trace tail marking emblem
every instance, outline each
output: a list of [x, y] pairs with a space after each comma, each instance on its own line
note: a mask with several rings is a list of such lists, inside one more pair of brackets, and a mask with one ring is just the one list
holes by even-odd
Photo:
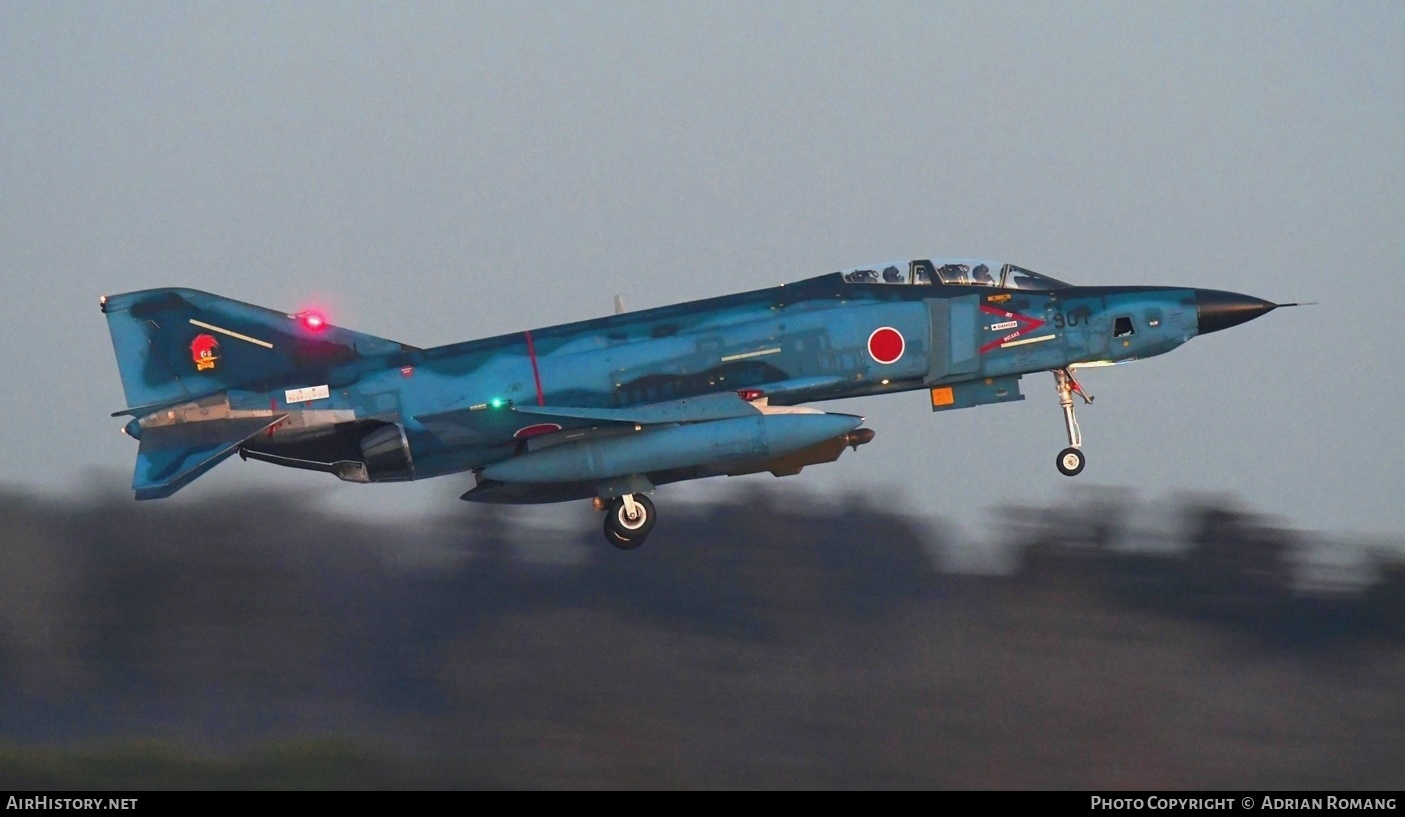
[[203, 371], [215, 369], [219, 356], [220, 345], [217, 339], [209, 334], [199, 334], [192, 342], [190, 346], [193, 360], [197, 371]]

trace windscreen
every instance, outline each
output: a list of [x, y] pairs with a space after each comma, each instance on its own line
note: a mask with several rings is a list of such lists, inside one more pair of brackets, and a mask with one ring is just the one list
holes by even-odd
[[928, 285], [934, 284], [1016, 289], [1023, 290], [1049, 290], [1069, 287], [1066, 283], [1015, 265], [981, 259], [945, 259], [937, 260], [917, 259], [912, 261], [884, 263], [841, 270], [840, 274], [845, 282], [853, 284]]

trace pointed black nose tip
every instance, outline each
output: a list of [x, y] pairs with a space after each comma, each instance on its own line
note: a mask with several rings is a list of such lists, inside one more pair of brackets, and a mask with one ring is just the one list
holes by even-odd
[[1236, 293], [1215, 290], [1195, 289], [1195, 293], [1198, 311], [1198, 333], [1203, 334], [1224, 329], [1244, 323], [1275, 309], [1279, 305], [1258, 298]]

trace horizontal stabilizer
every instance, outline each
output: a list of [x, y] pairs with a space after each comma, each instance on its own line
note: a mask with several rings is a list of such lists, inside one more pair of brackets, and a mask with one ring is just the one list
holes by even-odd
[[130, 416], [139, 417], [174, 406], [187, 401], [183, 399], [170, 400], [125, 408], [111, 413], [110, 417]]
[[235, 418], [180, 423], [143, 428], [133, 481], [133, 489], [138, 500], [157, 499], [168, 497], [206, 472], [233, 453], [247, 439], [267, 429], [286, 418], [286, 414], [269, 417]]

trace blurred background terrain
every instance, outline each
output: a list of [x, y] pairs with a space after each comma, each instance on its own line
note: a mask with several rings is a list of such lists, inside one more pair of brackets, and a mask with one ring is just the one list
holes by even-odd
[[1182, 497], [1147, 503], [1107, 489], [1073, 494], [1057, 506], [999, 508], [999, 541], [980, 544], [1009, 554], [1003, 571], [961, 572], [962, 534], [890, 511], [864, 496], [801, 497], [759, 486], [712, 503], [672, 507], [645, 548], [625, 553], [600, 545], [595, 523], [564, 531], [532, 527], [530, 515], [464, 503], [419, 522], [370, 521], [338, 511], [312, 494], [230, 493], [203, 504], [138, 504], [94, 488], [62, 502], [10, 489], [0, 502], [0, 786], [45, 788], [222, 786], [745, 787], [787, 786], [1400, 788], [1405, 776], [1405, 564], [1394, 547], [1281, 528], [1224, 497]]

